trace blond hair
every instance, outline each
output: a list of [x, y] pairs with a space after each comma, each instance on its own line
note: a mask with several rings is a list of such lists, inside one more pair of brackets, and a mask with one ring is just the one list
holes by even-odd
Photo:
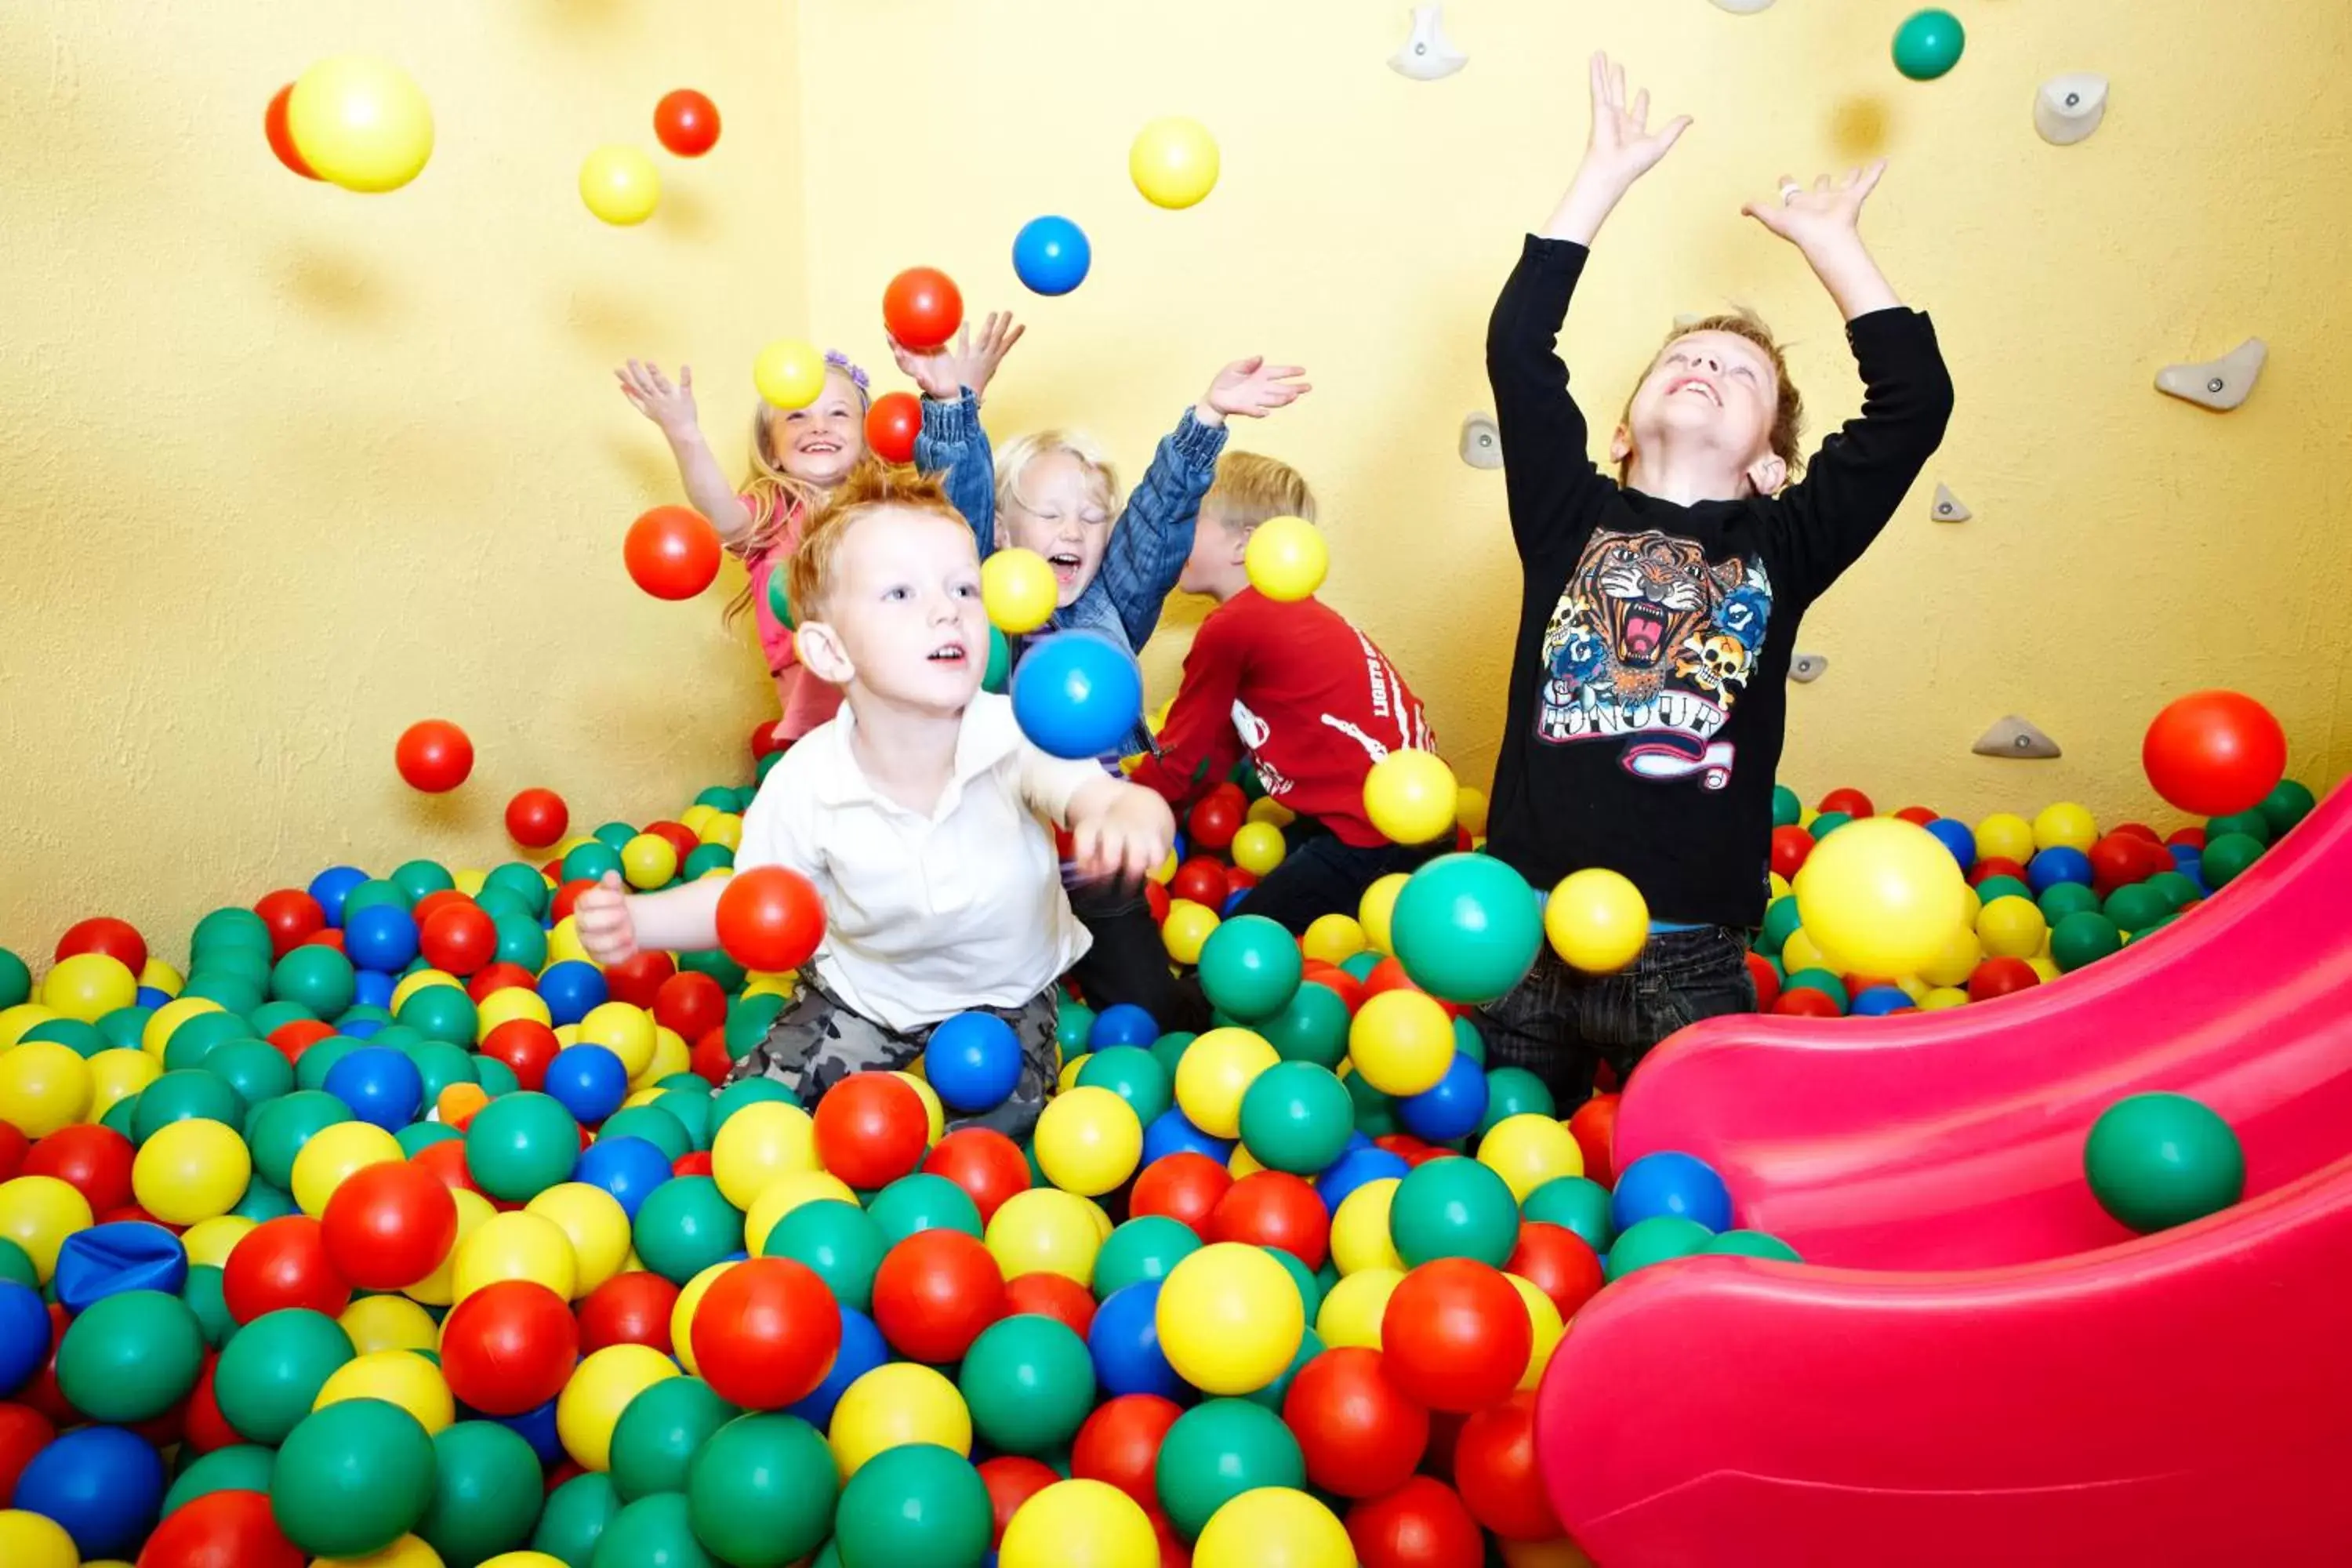
[[834, 584], [843, 543], [857, 521], [887, 510], [934, 514], [964, 529], [965, 521], [948, 498], [940, 476], [922, 473], [911, 465], [893, 467], [871, 458], [857, 465], [814, 515], [786, 566], [788, 596], [801, 620], [820, 619], [824, 598]]
[[[1768, 439], [1769, 449], [1786, 464], [1790, 481], [1796, 479], [1803, 465], [1800, 448], [1803, 415], [1802, 395], [1790, 381], [1783, 351], [1768, 324], [1753, 310], [1743, 306], [1732, 311], [1718, 313], [1676, 326], [1664, 337], [1650, 368], [1676, 342], [1697, 333], [1715, 331], [1736, 336], [1759, 348], [1769, 363], [1776, 376], [1777, 404]], [[1619, 482], [1624, 482], [1631, 467], [1631, 456], [1619, 468]], [[1633, 395], [1629, 395], [1621, 424], [1630, 421]]]
[[1244, 533], [1274, 517], [1291, 516], [1311, 522], [1316, 521], [1316, 502], [1307, 481], [1294, 468], [1270, 457], [1246, 452], [1228, 452], [1217, 464], [1213, 482], [1201, 502], [1203, 515], [1213, 512], [1228, 531]]
[[1000, 513], [1015, 503], [1033, 514], [1037, 510], [1020, 491], [1021, 479], [1034, 462], [1054, 455], [1066, 455], [1080, 466], [1107, 514], [1118, 512], [1118, 489], [1115, 468], [1097, 443], [1084, 432], [1047, 429], [1019, 437], [998, 452], [995, 465], [996, 505]]
[[[784, 470], [773, 452], [774, 422], [783, 411], [761, 399], [754, 406], [748, 472], [740, 491], [751, 510], [752, 521], [745, 534], [728, 547], [746, 563], [755, 563], [779, 546], [796, 519], [816, 514], [828, 500], [824, 491]], [[753, 591], [749, 581], [723, 610], [722, 624], [730, 625], [752, 605]], [[827, 382], [838, 375], [850, 385], [862, 405], [870, 406], [869, 397], [850, 366], [828, 364]], [[852, 477], [864, 468], [880, 464], [868, 449], [853, 469]]]

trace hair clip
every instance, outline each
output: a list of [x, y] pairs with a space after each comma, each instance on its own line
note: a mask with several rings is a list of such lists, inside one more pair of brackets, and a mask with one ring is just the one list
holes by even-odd
[[838, 350], [828, 350], [824, 356], [825, 364], [846, 374], [861, 393], [870, 392], [868, 374]]

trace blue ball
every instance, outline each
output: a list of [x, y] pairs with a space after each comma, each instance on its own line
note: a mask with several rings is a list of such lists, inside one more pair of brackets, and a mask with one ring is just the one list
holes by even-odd
[[418, 955], [418, 927], [409, 912], [394, 904], [373, 904], [353, 914], [344, 927], [346, 954], [356, 968], [391, 973], [401, 970]]
[[352, 890], [370, 879], [365, 871], [348, 866], [335, 866], [323, 870], [312, 879], [308, 887], [309, 895], [320, 905], [328, 927], [341, 927], [346, 899]]
[[1171, 1109], [1153, 1120], [1145, 1130], [1141, 1153], [1143, 1165], [1160, 1158], [1181, 1151], [1202, 1153], [1223, 1164], [1231, 1159], [1234, 1144], [1212, 1136], [1188, 1121], [1180, 1110]]
[[1118, 1046], [1131, 1046], [1148, 1048], [1158, 1039], [1160, 1030], [1150, 1013], [1138, 1005], [1121, 1003], [1106, 1008], [1097, 1016], [1089, 1030], [1087, 1043], [1089, 1052]]
[[537, 991], [548, 1006], [554, 1026], [577, 1023], [595, 1007], [609, 1000], [609, 990], [604, 975], [595, 965], [580, 960], [565, 960], [549, 966], [539, 977]]
[[1908, 994], [1895, 986], [1874, 986], [1860, 993], [1853, 998], [1849, 1012], [1851, 1016], [1880, 1016], [1916, 1006]]
[[1030, 741], [1049, 754], [1066, 759], [1097, 758], [1115, 752], [1141, 719], [1142, 680], [1134, 657], [1098, 633], [1075, 629], [1033, 638], [1013, 674], [1011, 693], [1016, 722]]
[[1430, 1142], [1442, 1142], [1469, 1135], [1485, 1116], [1489, 1099], [1486, 1075], [1476, 1060], [1458, 1050], [1439, 1082], [1425, 1091], [1398, 1100], [1395, 1111], [1403, 1128], [1413, 1135]]
[[347, 1053], [329, 1069], [321, 1088], [349, 1106], [356, 1119], [394, 1131], [415, 1120], [423, 1102], [423, 1079], [418, 1067], [404, 1053], [389, 1047], [363, 1046]]
[[1156, 1322], [1157, 1300], [1162, 1282], [1153, 1279], [1124, 1286], [1101, 1301], [1092, 1320], [1087, 1338], [1100, 1390], [1105, 1397], [1148, 1393], [1172, 1399], [1180, 1397], [1184, 1386], [1161, 1351]]
[[618, 1055], [604, 1046], [589, 1043], [561, 1048], [550, 1061], [541, 1088], [583, 1123], [599, 1123], [618, 1110], [628, 1092], [628, 1074]]
[[[100, 1224], [67, 1236], [56, 1259], [52, 1286], [58, 1302], [76, 1316], [100, 1299], [124, 1290], [143, 1289], [178, 1296], [185, 1285], [188, 1269], [187, 1252], [175, 1236], [159, 1225], [140, 1220]], [[0, 1366], [0, 1389], [11, 1387]], [[0, 1362], [5, 1362], [5, 1351], [0, 1351]]]
[[360, 968], [354, 972], [354, 1005], [366, 1005], [389, 1010], [396, 991], [397, 982], [389, 973]]
[[571, 1179], [602, 1188], [616, 1198], [634, 1224], [641, 1205], [654, 1189], [673, 1177], [670, 1161], [660, 1148], [646, 1139], [625, 1136], [597, 1140], [581, 1153]]
[[891, 1359], [887, 1342], [871, 1319], [852, 1307], [836, 1304], [842, 1325], [841, 1341], [832, 1366], [817, 1387], [797, 1403], [786, 1407], [786, 1413], [803, 1418], [822, 1432], [828, 1426], [836, 1404], [852, 1382]]
[[1218, 912], [1221, 919], [1230, 918], [1249, 898], [1255, 887], [1234, 889], [1223, 901]]
[[1643, 1220], [1671, 1215], [1692, 1220], [1718, 1233], [1732, 1226], [1732, 1206], [1727, 1190], [1718, 1173], [1706, 1163], [1690, 1154], [1669, 1151], [1642, 1156], [1621, 1172], [1612, 1197], [1612, 1224], [1619, 1234]]
[[557, 1400], [551, 1399], [516, 1416], [483, 1416], [505, 1426], [524, 1437], [543, 1465], [559, 1463], [566, 1457], [561, 1442], [556, 1418]]
[[15, 1280], [0, 1280], [0, 1391], [14, 1392], [46, 1363], [52, 1344], [50, 1320], [39, 1291]]
[[1084, 232], [1071, 220], [1055, 215], [1034, 218], [1018, 231], [1013, 247], [1013, 265], [1021, 282], [1034, 293], [1050, 297], [1067, 294], [1084, 282], [1091, 265], [1091, 247]]
[[922, 1057], [924, 1077], [947, 1107], [964, 1112], [985, 1111], [1002, 1104], [1017, 1088], [1024, 1063], [1019, 1039], [1009, 1024], [992, 1014], [975, 1011], [954, 1015], [935, 1026]]
[[1402, 1156], [1370, 1145], [1349, 1150], [1317, 1178], [1315, 1187], [1328, 1212], [1335, 1215], [1340, 1204], [1351, 1194], [1370, 1182], [1391, 1178], [1402, 1180], [1413, 1168]]
[[1949, 818], [1937, 818], [1927, 825], [1927, 831], [1940, 841], [1958, 863], [1964, 874], [1972, 868], [1978, 857], [1974, 833], [1967, 824]]
[[2041, 850], [2032, 857], [2027, 865], [2027, 882], [2037, 896], [2060, 883], [2075, 883], [2088, 886], [2094, 882], [2094, 873], [2088, 856], [2083, 851], [2066, 846], [2058, 846]]
[[133, 1433], [119, 1426], [95, 1426], [67, 1432], [34, 1455], [18, 1476], [11, 1507], [45, 1515], [64, 1528], [86, 1560], [130, 1555], [155, 1522], [167, 1482], [162, 1458], [154, 1447]]
[[135, 991], [134, 1005], [152, 1011], [160, 1008], [173, 999], [169, 994], [154, 987], [141, 985]]

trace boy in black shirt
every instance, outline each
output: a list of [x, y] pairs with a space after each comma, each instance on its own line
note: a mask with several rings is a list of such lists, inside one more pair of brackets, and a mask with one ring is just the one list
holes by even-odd
[[1740, 929], [1759, 923], [1766, 902], [1772, 787], [1786, 721], [1785, 682], [1801, 616], [1882, 530], [1941, 440], [1954, 395], [1928, 320], [1901, 304], [1858, 237], [1857, 216], [1884, 163], [1806, 189], [1784, 179], [1779, 203], [1742, 210], [1798, 247], [1841, 310], [1866, 391], [1862, 416], [1825, 440], [1801, 483], [1794, 479], [1799, 403], [1775, 343], [1752, 317], [1718, 317], [1671, 337], [1629, 403], [1610, 443], [1618, 480], [1598, 472], [1555, 341], [1595, 233], [1633, 184], [1662, 158], [1690, 122], [1685, 117], [1650, 131], [1646, 91], [1627, 104], [1622, 70], [1594, 56], [1592, 137], [1572, 184], [1542, 237], [1531, 237], [1492, 314], [1486, 350], [1524, 585], [1505, 731], [1492, 791], [1487, 848], [1543, 889], [1585, 866], [1615, 868], [1641, 889], [1654, 921], [1647, 948], [1628, 971], [1598, 979], [1571, 973], [1547, 949], [1523, 984], [1483, 1012], [1492, 1061], [1531, 1068], [1553, 1088], [1560, 1115], [1586, 1098], [1601, 1056], [1624, 1077], [1657, 1040], [1698, 1018], [1754, 1006]]

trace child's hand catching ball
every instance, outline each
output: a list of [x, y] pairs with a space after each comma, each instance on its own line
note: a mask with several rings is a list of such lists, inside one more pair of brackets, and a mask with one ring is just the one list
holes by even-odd
[[597, 964], [607, 967], [629, 961], [638, 951], [635, 924], [619, 873], [608, 871], [596, 887], [583, 890], [573, 905], [572, 919], [582, 946]]

